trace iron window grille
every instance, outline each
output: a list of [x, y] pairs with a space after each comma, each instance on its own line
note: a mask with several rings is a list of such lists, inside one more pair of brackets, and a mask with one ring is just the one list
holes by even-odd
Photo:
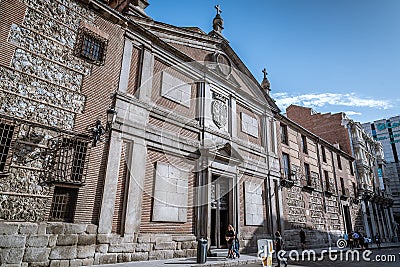
[[89, 62], [98, 65], [104, 65], [105, 61], [105, 57], [107, 49], [108, 44], [108, 40], [102, 37], [88, 29], [82, 26], [79, 31], [75, 51], [76, 49], [75, 55], [83, 58]]
[[73, 222], [73, 219], [75, 211], [78, 193], [78, 188], [59, 187], [55, 187], [50, 213], [49, 219], [50, 221]]
[[52, 165], [48, 174], [49, 175], [48, 179], [52, 182], [66, 183], [75, 184], [82, 184], [85, 182], [89, 157], [89, 151], [88, 146], [91, 141], [82, 138], [76, 137], [71, 138], [63, 137], [59, 139], [59, 140], [54, 151], [54, 155]]
[[282, 153], [283, 170], [283, 178], [286, 179], [291, 180], [291, 176], [290, 163], [289, 155], [285, 153]]
[[12, 124], [2, 120], [0, 120], [0, 174], [3, 173], [7, 172], [11, 159], [10, 154], [10, 150], [14, 141], [14, 135], [16, 128], [16, 126]]

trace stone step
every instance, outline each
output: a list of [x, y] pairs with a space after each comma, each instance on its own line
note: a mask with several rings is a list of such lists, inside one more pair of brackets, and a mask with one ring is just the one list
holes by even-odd
[[228, 250], [226, 249], [210, 249], [209, 254], [210, 257], [226, 257], [228, 253]]

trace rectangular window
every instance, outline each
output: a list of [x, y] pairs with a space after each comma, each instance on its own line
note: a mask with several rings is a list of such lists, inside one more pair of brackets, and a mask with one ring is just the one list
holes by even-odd
[[282, 124], [281, 123], [280, 129], [281, 127], [281, 142], [287, 145], [288, 145], [288, 133], [287, 126]]
[[338, 167], [341, 171], [342, 169], [342, 167], [341, 158], [339, 154], [337, 154], [337, 161]]
[[307, 137], [303, 135], [301, 137], [301, 141], [302, 149], [303, 153], [307, 153], [306, 154], [308, 153], [307, 141]]
[[357, 197], [357, 190], [356, 183], [354, 182], [352, 182], [353, 191], [354, 195], [354, 197]]
[[324, 170], [325, 183], [325, 187], [326, 191], [330, 192], [331, 189], [330, 186], [329, 174], [328, 171]]
[[311, 186], [312, 185], [312, 181], [311, 176], [310, 168], [309, 164], [305, 163], [304, 164], [304, 168], [306, 181], [308, 186]]
[[346, 191], [345, 188], [346, 190], [344, 180], [341, 176], [340, 178], [340, 182], [341, 186], [342, 195], [346, 195]]
[[73, 218], [75, 210], [78, 192], [78, 188], [56, 187], [55, 188], [50, 213], [50, 221], [73, 222]]
[[81, 139], [76, 138], [72, 139], [68, 138], [63, 138], [56, 152], [56, 162], [54, 171], [50, 174], [53, 181], [69, 183], [75, 183], [82, 184], [85, 180], [88, 157], [87, 153], [88, 151], [88, 143], [89, 141]]
[[283, 168], [283, 178], [286, 179], [291, 179], [290, 162], [289, 155], [285, 153], [282, 154]]
[[350, 159], [349, 161], [350, 171], [351, 175], [354, 175], [354, 170], [353, 163]]
[[0, 123], [0, 172], [4, 172], [6, 168], [8, 156], [14, 132], [14, 126], [1, 122]]
[[326, 163], [327, 162], [326, 151], [324, 146], [321, 146], [321, 151], [323, 163], [324, 161]]

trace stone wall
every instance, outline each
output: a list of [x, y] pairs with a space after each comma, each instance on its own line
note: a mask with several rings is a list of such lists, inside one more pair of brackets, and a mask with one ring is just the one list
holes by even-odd
[[97, 226], [92, 224], [42, 223], [30, 223], [26, 222], [14, 223], [0, 222], [0, 266], [86, 266], [95, 264], [108, 264], [135, 261], [189, 257], [195, 257], [197, 243], [195, 237], [190, 235], [176, 235], [142, 234], [122, 237], [114, 234], [97, 234]]

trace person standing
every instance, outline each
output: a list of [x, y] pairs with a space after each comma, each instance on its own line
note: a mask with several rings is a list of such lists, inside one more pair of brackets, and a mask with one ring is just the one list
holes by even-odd
[[377, 233], [375, 237], [375, 243], [377, 244], [377, 248], [380, 249], [381, 247], [381, 242], [380, 235]]
[[234, 245], [235, 233], [234, 229], [232, 225], [228, 225], [227, 232], [226, 230], [225, 236], [226, 242], [227, 240], [228, 252], [227, 259], [230, 258], [234, 259], [235, 258], [234, 251]]
[[276, 231], [275, 234], [275, 252], [277, 256], [277, 267], [280, 267], [281, 260], [284, 263], [285, 267], [287, 267], [287, 262], [285, 260], [281, 259], [279, 259], [279, 251], [283, 250], [283, 245], [284, 243], [281, 235], [279, 231]]
[[301, 229], [299, 234], [300, 238], [301, 248], [303, 252], [305, 250], [306, 236], [306, 235], [303, 229]]
[[348, 236], [349, 240], [349, 246], [352, 251], [354, 248], [354, 237], [352, 232], [350, 232]]

